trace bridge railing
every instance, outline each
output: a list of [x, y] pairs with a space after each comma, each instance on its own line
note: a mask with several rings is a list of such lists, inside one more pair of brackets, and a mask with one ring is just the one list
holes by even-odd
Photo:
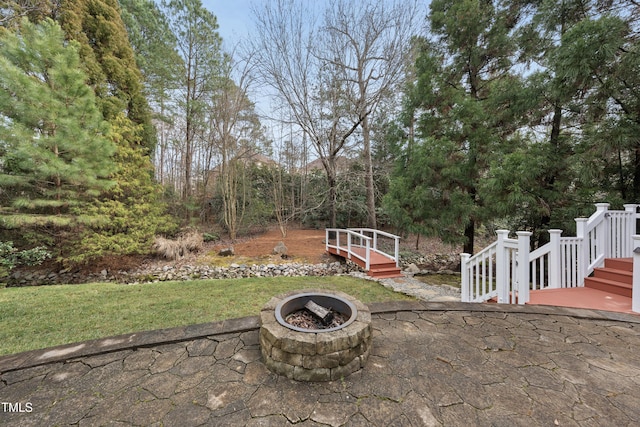
[[[373, 238], [364, 235], [350, 229], [327, 228], [325, 231], [326, 235], [325, 241], [326, 251], [332, 248], [336, 250], [338, 255], [344, 256], [345, 258], [350, 259], [353, 257], [360, 259], [365, 263], [365, 269], [370, 270], [370, 252]], [[351, 249], [355, 247], [365, 248], [364, 257]]]
[[[372, 241], [372, 246], [371, 248], [377, 252], [392, 258], [396, 263], [396, 267], [399, 267], [399, 246], [400, 236], [395, 235], [387, 232], [369, 228], [349, 228], [349, 230], [354, 231], [362, 235], [371, 237]], [[383, 249], [382, 240], [380, 238], [392, 240], [393, 254], [384, 251], [390, 251], [390, 249]]]
[[[383, 231], [369, 228], [350, 228], [348, 229], [326, 228], [326, 250], [333, 249], [340, 255], [348, 259], [354, 257], [362, 260], [365, 264], [365, 269], [370, 270], [371, 252], [373, 250], [394, 260], [397, 268], [399, 265], [399, 243], [400, 237]], [[364, 249], [364, 255], [353, 250], [355, 248]], [[383, 240], [391, 240], [392, 245], [384, 245]], [[387, 249], [386, 246], [390, 246], [393, 249]]]

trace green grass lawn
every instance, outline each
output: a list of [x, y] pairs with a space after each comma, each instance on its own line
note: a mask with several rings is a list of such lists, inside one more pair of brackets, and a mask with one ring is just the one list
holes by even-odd
[[35, 349], [132, 332], [173, 327], [214, 321], [258, 314], [262, 306], [273, 296], [293, 290], [310, 288], [333, 289], [345, 292], [365, 303], [404, 299], [410, 298], [387, 289], [375, 282], [343, 276], [337, 277], [290, 277], [217, 280], [203, 280], [184, 282], [168, 282], [134, 285], [112, 284], [108, 283], [0, 289], [0, 356]]

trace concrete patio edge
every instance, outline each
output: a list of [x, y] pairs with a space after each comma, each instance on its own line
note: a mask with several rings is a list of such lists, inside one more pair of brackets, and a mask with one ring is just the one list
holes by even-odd
[[[148, 331], [137, 332], [24, 352], [0, 357], [0, 374], [17, 370], [54, 363], [59, 363], [72, 359], [126, 350], [180, 342], [205, 337], [250, 331], [259, 328], [259, 316], [251, 316], [214, 322]], [[640, 316], [604, 311], [535, 305], [508, 305], [473, 303], [449, 302], [394, 301], [368, 304], [372, 314], [376, 314], [407, 311], [457, 311], [536, 314], [562, 316], [608, 321], [617, 321], [640, 324]]]

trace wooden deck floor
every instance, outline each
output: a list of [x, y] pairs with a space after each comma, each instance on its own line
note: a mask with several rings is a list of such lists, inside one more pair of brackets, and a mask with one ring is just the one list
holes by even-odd
[[530, 291], [530, 301], [526, 304], [543, 305], [601, 310], [640, 315], [631, 310], [632, 304], [631, 298], [586, 287], [578, 287], [580, 288], [558, 289], [549, 289]]

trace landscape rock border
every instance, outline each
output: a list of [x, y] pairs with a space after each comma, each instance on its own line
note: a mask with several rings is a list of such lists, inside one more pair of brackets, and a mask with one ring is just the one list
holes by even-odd
[[9, 278], [8, 286], [31, 286], [64, 284], [106, 282], [130, 284], [149, 283], [167, 281], [184, 281], [204, 279], [229, 279], [257, 277], [330, 276], [349, 273], [363, 270], [357, 265], [350, 262], [346, 263], [337, 261], [319, 264], [287, 263], [277, 264], [273, 263], [265, 264], [241, 264], [233, 263], [226, 267], [219, 267], [208, 265], [184, 265], [178, 266], [170, 265], [142, 268], [132, 271], [111, 271], [103, 270], [99, 273], [85, 275], [63, 270], [59, 272], [28, 272], [14, 271]]
[[[182, 265], [169, 264], [143, 267], [130, 271], [120, 270], [112, 271], [104, 269], [97, 273], [84, 274], [66, 269], [58, 271], [43, 271], [36, 269], [15, 269], [7, 279], [7, 285], [11, 287], [104, 282], [130, 284], [147, 283], [178, 280], [183, 281], [202, 279], [227, 279], [257, 277], [264, 277], [325, 276], [356, 273], [364, 271], [356, 264], [345, 260], [313, 264], [292, 262], [280, 263], [254, 264], [231, 263], [228, 267], [186, 264]], [[401, 256], [400, 264], [407, 274], [422, 274], [436, 272], [451, 273], [455, 263], [459, 263], [459, 256], [450, 256], [433, 254], [421, 256]]]

